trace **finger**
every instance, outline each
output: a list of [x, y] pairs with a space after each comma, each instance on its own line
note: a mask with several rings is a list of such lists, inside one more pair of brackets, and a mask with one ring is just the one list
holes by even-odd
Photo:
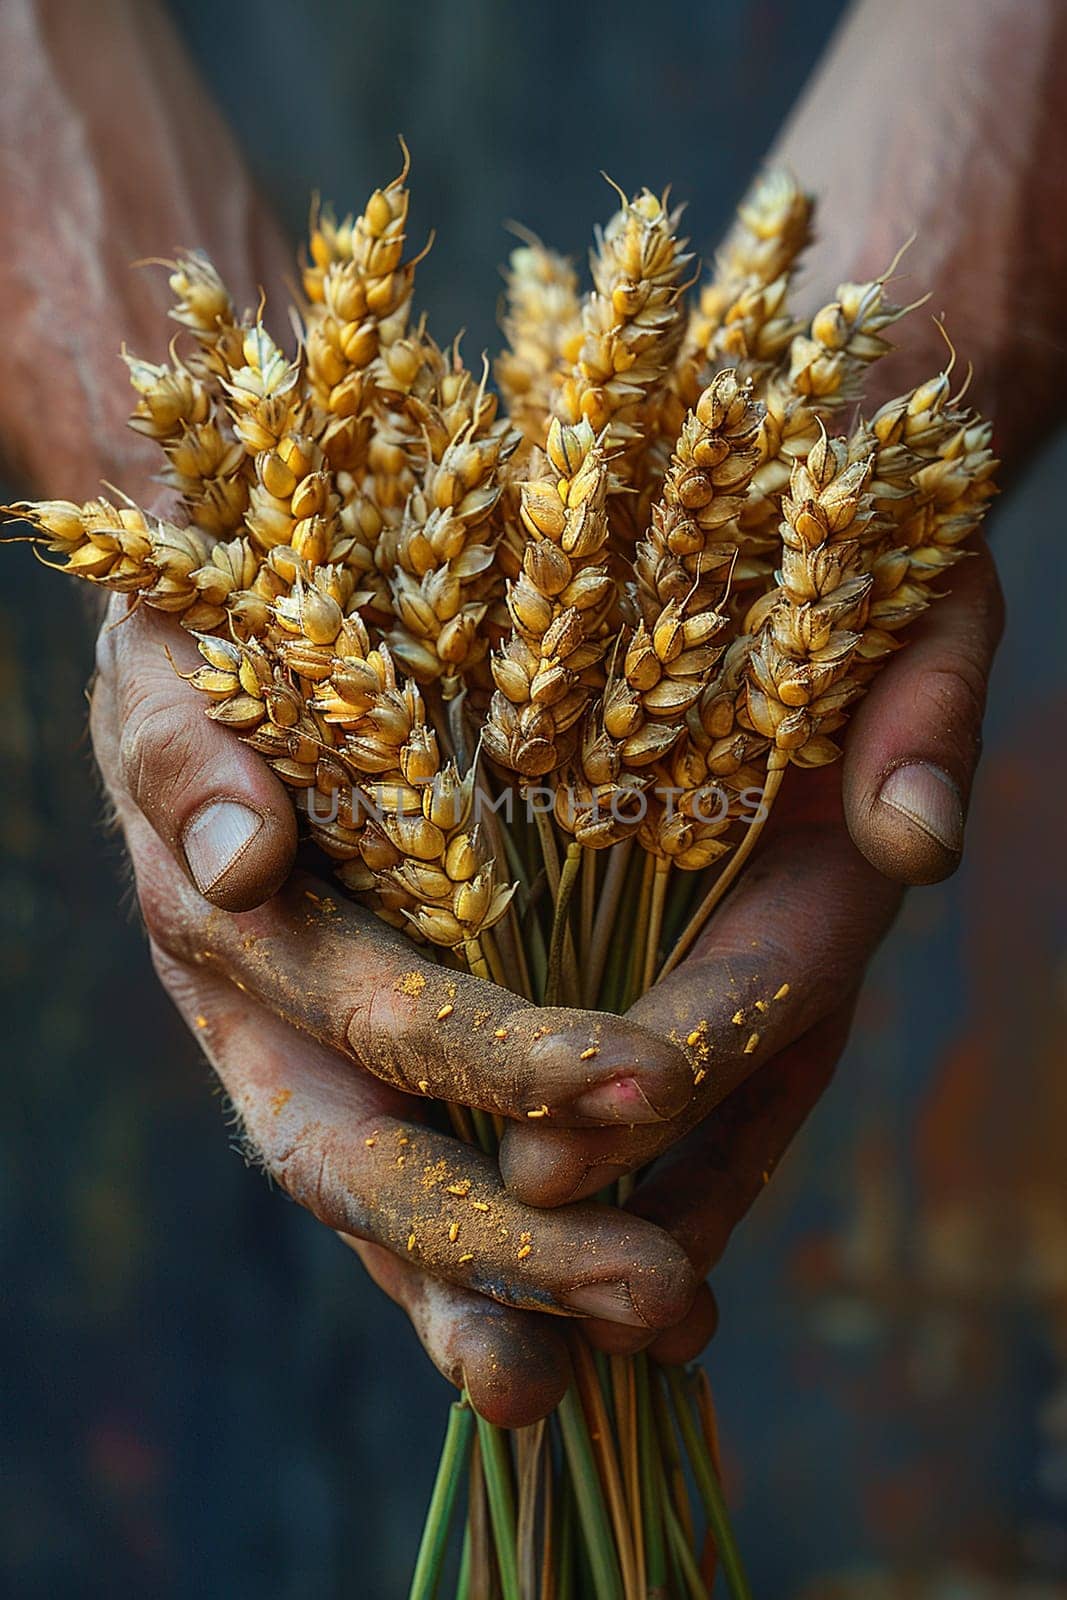
[[595, 1315], [649, 1329], [670, 1325], [684, 1314], [698, 1284], [684, 1251], [660, 1229], [613, 1209], [588, 1203], [545, 1215], [515, 1201], [505, 1192], [495, 1161], [468, 1145], [409, 1119], [410, 1100], [358, 1073], [327, 1048], [299, 1039], [287, 1025], [215, 974], [185, 968], [155, 949], [160, 976], [214, 1065], [241, 1122], [249, 1150], [286, 1193], [336, 1231], [382, 1245], [400, 1258], [464, 1288], [517, 1308], [567, 1315]]
[[571, 1381], [570, 1361], [564, 1338], [547, 1317], [514, 1310], [440, 1280], [402, 1260], [381, 1247], [341, 1235], [359, 1256], [372, 1278], [408, 1315], [422, 1344], [440, 1372], [458, 1388], [466, 1387], [477, 1413], [495, 1425], [508, 1428], [523, 1427], [554, 1411]]
[[706, 1283], [701, 1283], [689, 1309], [674, 1327], [657, 1332], [635, 1329], [597, 1319], [590, 1319], [582, 1324], [582, 1334], [592, 1346], [606, 1354], [631, 1355], [646, 1348], [659, 1362], [667, 1364], [684, 1364], [696, 1358], [713, 1336], [718, 1324], [718, 1309], [714, 1296]]
[[[657, 1163], [637, 1188], [627, 1207], [664, 1227], [684, 1246], [697, 1271], [705, 1275], [719, 1261], [733, 1232], [763, 1190], [790, 1143], [830, 1081], [847, 1039], [854, 1007], [854, 999], [757, 1072], [710, 1114], [706, 1121]], [[719, 1309], [707, 1284], [703, 1283], [686, 1315], [672, 1328], [651, 1336], [603, 1322], [586, 1322], [582, 1333], [597, 1348], [620, 1354], [646, 1347], [657, 1361], [682, 1365], [696, 1358], [717, 1331]]]
[[887, 876], [911, 885], [938, 881], [954, 871], [961, 857], [966, 810], [979, 754], [988, 675], [1003, 626], [1003, 601], [991, 555], [984, 545], [953, 571], [953, 591], [935, 604], [915, 630], [914, 637], [878, 678], [853, 716], [845, 746], [842, 793], [850, 832], [865, 856]]
[[690, 1310], [675, 1327], [665, 1330], [653, 1338], [648, 1347], [652, 1359], [664, 1365], [685, 1365], [696, 1360], [717, 1332], [719, 1321], [719, 1312], [716, 1299], [708, 1285], [702, 1284]]
[[423, 959], [409, 941], [364, 910], [332, 895], [320, 881], [297, 874], [265, 905], [238, 917], [211, 909], [187, 887], [134, 815], [124, 817], [146, 923], [155, 942], [178, 960], [211, 966], [318, 1040], [406, 1093], [454, 1101], [538, 1126], [551, 1119], [563, 1124], [660, 1122], [674, 1114], [692, 1095], [693, 1073], [683, 1050], [635, 1023], [593, 1012], [532, 1007], [506, 990]]
[[800, 1127], [830, 1082], [850, 1032], [855, 996], [741, 1085], [707, 1120], [671, 1149], [638, 1186], [626, 1208], [667, 1230], [685, 1249], [699, 1274], [706, 1275], [719, 1261], [732, 1234], [766, 1186]]
[[831, 821], [805, 823], [771, 841], [721, 908], [689, 958], [633, 1008], [628, 1016], [679, 1042], [693, 1065], [695, 1094], [670, 1124], [619, 1129], [574, 1130], [543, 1126], [535, 1137], [521, 1125], [507, 1128], [500, 1151], [501, 1170], [511, 1192], [528, 1203], [543, 1206], [564, 1204], [596, 1192], [620, 1176], [649, 1162], [703, 1118], [744, 1080], [839, 1006], [858, 985], [868, 959], [891, 921], [901, 892], [862, 857], [843, 828]]
[[124, 788], [175, 857], [200, 895], [229, 910], [243, 910], [262, 902], [281, 884], [293, 864], [297, 834], [294, 807], [285, 789], [258, 755], [205, 715], [205, 698], [177, 675], [201, 664], [194, 642], [179, 626], [146, 608], [128, 614], [120, 597], [113, 597], [98, 647], [98, 684], [94, 693], [93, 744], [109, 789]]

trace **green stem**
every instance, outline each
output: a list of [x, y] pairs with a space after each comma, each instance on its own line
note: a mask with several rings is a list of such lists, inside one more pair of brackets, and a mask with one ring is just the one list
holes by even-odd
[[670, 878], [671, 860], [656, 857], [651, 897], [644, 966], [641, 984], [641, 992], [646, 993], [651, 989], [655, 980], [667, 889]]
[[624, 873], [616, 898], [616, 912], [611, 921], [604, 929], [603, 938], [608, 947], [608, 966], [599, 997], [601, 1008], [620, 1014], [625, 1011], [628, 1001], [627, 990], [632, 951], [631, 941], [615, 936], [620, 915], [625, 918], [627, 927], [637, 927], [635, 900], [639, 893], [644, 870], [645, 852], [633, 849], [628, 859], [623, 858]]
[[469, 1114], [478, 1147], [486, 1154], [493, 1155], [497, 1153], [499, 1143], [489, 1114], [477, 1108], [469, 1108]]
[[516, 1546], [516, 1517], [509, 1447], [506, 1433], [476, 1414], [484, 1475], [502, 1590], [503, 1600], [521, 1600], [518, 1576]]
[[583, 1002], [586, 1007], [597, 1007], [600, 1000], [601, 983], [608, 954], [621, 942], [613, 937], [620, 898], [625, 882], [633, 840], [626, 839], [613, 846], [610, 851], [585, 961]]
[[582, 847], [573, 841], [568, 847], [556, 891], [554, 919], [549, 949], [548, 968], [544, 999], [546, 1005], [558, 1004], [563, 983], [563, 961], [569, 928], [568, 909], [581, 865]]
[[685, 1387], [682, 1368], [662, 1368], [671, 1395], [675, 1416], [686, 1447], [695, 1480], [716, 1544], [723, 1572], [733, 1600], [752, 1600], [752, 1593], [743, 1567], [719, 1481], [715, 1472], [704, 1440], [697, 1426]]
[[463, 1540], [456, 1592], [456, 1600], [469, 1600], [471, 1555], [471, 1532], [469, 1521], [465, 1528]]
[[582, 860], [581, 900], [579, 950], [580, 975], [584, 975], [589, 969], [592, 959], [592, 941], [597, 887], [598, 851], [583, 850]]
[[690, 1600], [708, 1600], [708, 1593], [702, 1579], [691, 1547], [669, 1498], [665, 1496], [663, 1506], [670, 1546], [681, 1574]]
[[666, 1390], [663, 1384], [654, 1380], [650, 1384], [653, 1414], [662, 1454], [669, 1497], [681, 1527], [692, 1545], [695, 1541], [692, 1512], [687, 1489], [684, 1464]]
[[772, 751], [771, 760], [778, 758], [778, 764], [770, 766], [763, 792], [761, 818], [750, 823], [746, 835], [699, 906], [675, 944], [661, 971], [660, 977], [666, 976], [677, 966], [695, 942], [713, 911], [735, 880], [755, 847], [781, 784], [789, 759], [777, 751]]
[[536, 1540], [538, 1507], [542, 1497], [544, 1443], [547, 1425], [544, 1418], [529, 1427], [518, 1429], [515, 1434], [518, 1489], [518, 1503], [516, 1523], [516, 1542], [520, 1589], [525, 1600], [534, 1600], [537, 1587], [537, 1547]]
[[641, 874], [634, 925], [635, 935], [632, 941], [625, 991], [620, 1004], [620, 1011], [626, 1011], [642, 991], [642, 980], [645, 967], [645, 953], [650, 923], [650, 912], [656, 864], [656, 858], [644, 852], [644, 857]]
[[560, 866], [556, 836], [551, 816], [539, 808], [535, 812], [536, 825], [540, 843], [543, 864], [547, 875], [549, 889], [554, 902], [558, 893], [560, 877]]
[[573, 1490], [567, 1481], [565, 1475], [561, 1474], [559, 1485], [560, 1510], [557, 1600], [575, 1600], [574, 1579], [575, 1557], [575, 1534], [576, 1516]]
[[615, 1544], [589, 1436], [576, 1386], [572, 1384], [565, 1393], [558, 1410], [571, 1483], [574, 1490], [597, 1600], [622, 1600], [623, 1591]]
[[555, 1457], [551, 1419], [546, 1419], [541, 1451], [543, 1468], [542, 1499], [541, 1579], [538, 1594], [539, 1600], [559, 1600], [560, 1526], [560, 1514], [561, 1486], [556, 1477]]
[[663, 1498], [658, 1471], [659, 1451], [653, 1424], [648, 1358], [642, 1353], [634, 1357], [636, 1378], [641, 1499], [648, 1588], [650, 1595], [663, 1594], [667, 1582], [668, 1568], [662, 1513]]
[[444, 1444], [433, 1488], [428, 1512], [409, 1593], [409, 1600], [434, 1600], [437, 1594], [461, 1475], [460, 1466], [469, 1446], [474, 1417], [465, 1398], [451, 1406]]

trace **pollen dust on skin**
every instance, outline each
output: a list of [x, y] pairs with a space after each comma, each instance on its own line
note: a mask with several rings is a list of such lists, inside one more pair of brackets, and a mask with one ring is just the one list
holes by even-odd
[[419, 998], [426, 986], [426, 976], [418, 971], [412, 971], [402, 976], [395, 985], [395, 991], [411, 998]]
[[284, 1108], [288, 1104], [292, 1097], [292, 1090], [285, 1088], [276, 1092], [272, 1097], [270, 1101], [270, 1108], [272, 1115], [277, 1116]]
[[435, 1163], [424, 1167], [421, 1180], [424, 1191], [429, 1192], [445, 1184], [445, 1180], [449, 1177], [449, 1168], [447, 1162], [442, 1158]]
[[683, 1040], [676, 1030], [671, 1031], [670, 1040], [683, 1050], [689, 1061], [693, 1074], [694, 1086], [699, 1086], [707, 1076], [707, 1065], [712, 1049], [708, 1036], [710, 1024], [706, 1017], [695, 1024]]
[[322, 896], [309, 889], [305, 889], [304, 894], [306, 899], [314, 904], [325, 917], [334, 916], [337, 911], [337, 904], [331, 896]]

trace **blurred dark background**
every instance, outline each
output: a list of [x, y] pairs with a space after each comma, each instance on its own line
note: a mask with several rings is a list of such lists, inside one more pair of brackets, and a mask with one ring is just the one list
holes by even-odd
[[[1, 978], [7, 1061], [0, 1139], [0, 1362], [0, 1589], [24, 1599], [140, 1595], [394, 1600], [403, 1594], [436, 1459], [448, 1389], [422, 1356], [401, 1314], [376, 1294], [347, 1250], [245, 1168], [230, 1144], [209, 1072], [153, 979], [115, 845], [103, 831], [83, 724], [92, 643], [80, 597], [20, 552], [7, 556], [0, 590]], [[1067, 1595], [1067, 1202], [1062, 727], [1067, 684], [1059, 627], [1035, 629], [1033, 598], [1063, 592], [1063, 436], [997, 510], [992, 522], [1013, 624], [998, 665], [965, 867], [950, 884], [914, 893], [875, 968], [839, 1079], [716, 1276], [724, 1326], [707, 1359], [721, 1414], [740, 1534], [759, 1596], [1048, 1600]], [[699, 249], [711, 245], [844, 8], [834, 0], [617, 3], [594, 11], [557, 1], [527, 8], [479, 0], [438, 7], [317, 0], [173, 0], [174, 16], [268, 194], [296, 237], [314, 188], [347, 210], [396, 171], [398, 130], [414, 153], [412, 237], [439, 230], [419, 291], [439, 337], [465, 326], [468, 356], [498, 343], [492, 309], [511, 216], [575, 253], [612, 206], [600, 168], [628, 189], [672, 183]]]

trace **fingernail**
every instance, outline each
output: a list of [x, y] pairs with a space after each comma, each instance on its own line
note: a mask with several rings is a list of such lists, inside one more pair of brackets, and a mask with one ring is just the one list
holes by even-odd
[[560, 1297], [569, 1308], [582, 1314], [636, 1327], [648, 1327], [647, 1322], [635, 1310], [628, 1286], [624, 1281], [578, 1285]]
[[885, 780], [879, 794], [879, 801], [906, 818], [949, 852], [959, 855], [963, 844], [963, 808], [959, 790], [949, 775], [939, 767], [926, 762], [914, 762], [895, 768]]
[[233, 801], [221, 801], [210, 804], [197, 813], [186, 826], [182, 842], [187, 864], [201, 894], [207, 894], [222, 878], [247, 848], [262, 826], [262, 818], [248, 807]]
[[586, 1090], [570, 1103], [570, 1109], [579, 1116], [602, 1122], [618, 1122], [632, 1124], [656, 1122], [664, 1120], [649, 1101], [637, 1079], [631, 1076], [608, 1080]]

